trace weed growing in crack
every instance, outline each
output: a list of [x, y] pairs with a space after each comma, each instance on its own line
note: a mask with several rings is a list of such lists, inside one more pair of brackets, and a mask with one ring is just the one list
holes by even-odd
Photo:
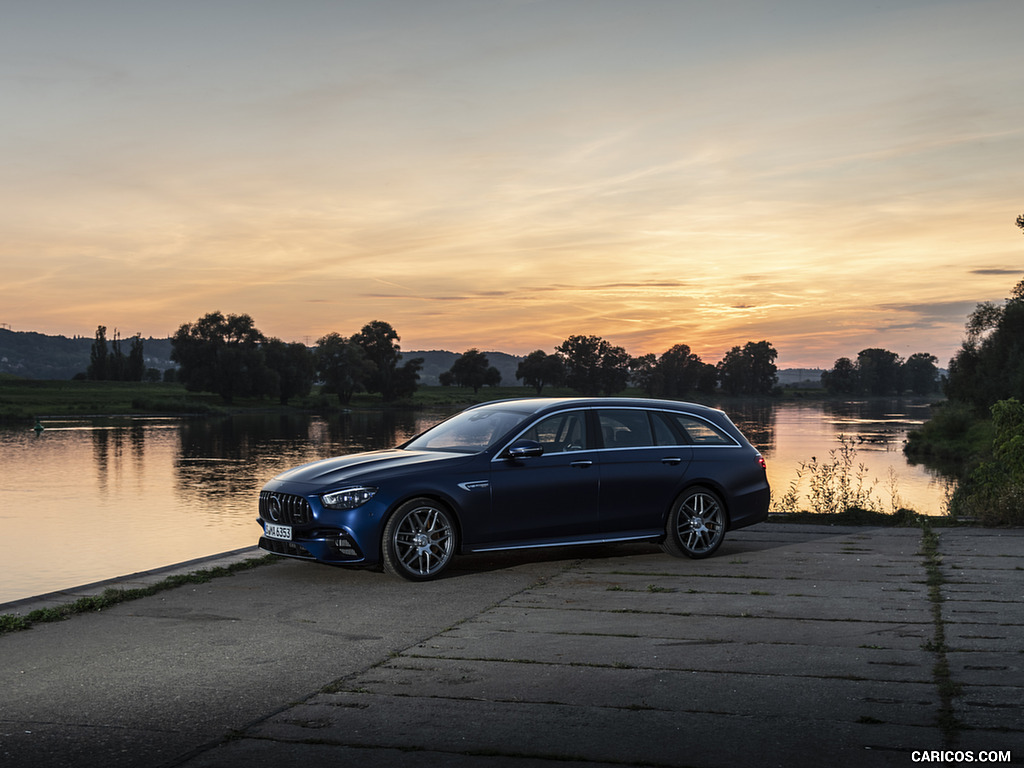
[[941, 568], [942, 559], [939, 553], [939, 537], [932, 529], [927, 519], [921, 519], [922, 532], [921, 555], [923, 557], [935, 631], [933, 639], [922, 646], [925, 650], [932, 652], [936, 658], [933, 670], [933, 678], [937, 687], [940, 701], [939, 713], [937, 717], [938, 725], [948, 743], [952, 743], [963, 726], [956, 718], [952, 700], [961, 694], [961, 686], [953, 680], [948, 662], [944, 620], [942, 616], [942, 599], [941, 588], [945, 581]]

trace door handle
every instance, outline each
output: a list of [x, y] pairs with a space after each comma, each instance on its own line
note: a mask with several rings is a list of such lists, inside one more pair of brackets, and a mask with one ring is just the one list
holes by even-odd
[[593, 464], [593, 460], [578, 460], [570, 463], [570, 466], [573, 467], [584, 468], [589, 467]]
[[672, 465], [677, 465], [683, 462], [682, 458], [678, 457], [666, 457], [661, 460], [663, 464]]

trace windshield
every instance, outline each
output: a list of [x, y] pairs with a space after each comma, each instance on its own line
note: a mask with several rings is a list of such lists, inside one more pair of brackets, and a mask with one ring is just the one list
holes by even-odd
[[403, 446], [407, 450], [451, 451], [455, 452], [474, 453], [484, 451], [496, 442], [522, 421], [525, 414], [513, 411], [487, 408], [464, 411], [429, 429]]

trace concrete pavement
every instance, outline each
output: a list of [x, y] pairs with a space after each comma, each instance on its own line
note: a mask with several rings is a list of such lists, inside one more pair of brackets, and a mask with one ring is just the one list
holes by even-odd
[[461, 558], [449, 578], [423, 585], [289, 560], [0, 638], [0, 764], [7, 766], [186, 766], [190, 768], [322, 765], [551, 767], [557, 764], [685, 766], [907, 766], [924, 757], [1006, 757], [1024, 764], [1024, 530], [936, 529], [939, 556], [929, 571], [920, 529], [767, 524], [731, 533], [714, 559], [676, 560], [647, 545], [625, 545]]

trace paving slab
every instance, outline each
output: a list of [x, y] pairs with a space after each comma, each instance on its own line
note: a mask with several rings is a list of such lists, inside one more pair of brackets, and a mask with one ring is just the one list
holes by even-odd
[[385, 694], [400, 689], [405, 696], [572, 705], [584, 700], [593, 706], [685, 712], [728, 713], [756, 718], [765, 716], [765, 702], [771, 702], [771, 716], [828, 723], [840, 717], [931, 727], [939, 702], [933, 682], [907, 683], [899, 687], [899, 698], [893, 698], [893, 686], [887, 681], [855, 680], [787, 675], [739, 675], [730, 672], [726, 678], [721, 671], [703, 672], [612, 667], [587, 669], [584, 674], [574, 665], [527, 665], [511, 662], [456, 659], [417, 658], [405, 655], [377, 667], [373, 673], [360, 677], [356, 692]]
[[495, 609], [475, 619], [472, 626], [460, 626], [459, 632], [516, 630], [543, 621], [551, 633], [609, 635], [656, 638], [681, 644], [726, 643], [798, 644], [804, 646], [891, 648], [918, 649], [934, 636], [934, 620], [929, 616], [927, 621], [897, 622], [872, 621], [867, 619], [852, 620], [800, 619], [797, 625], [792, 618], [752, 615], [681, 615], [669, 613], [604, 612], [600, 617], [600, 626], [596, 627], [589, 611], [575, 608], [550, 608], [522, 605], [517, 598], [511, 598]]
[[[888, 765], [907, 764], [908, 753], [902, 751], [903, 740], [912, 732], [923, 748], [937, 744], [931, 729], [881, 724], [831, 722], [824, 728], [809, 727], [803, 717], [795, 720], [763, 714], [753, 718], [724, 713], [712, 713], [610, 708], [581, 704], [562, 706], [544, 704], [448, 700], [438, 707], [437, 700], [361, 694], [341, 694], [300, 705], [255, 727], [253, 735], [276, 741], [337, 741], [367, 749], [391, 747], [478, 756], [482, 760], [492, 755], [531, 759], [544, 758], [554, 764], [583, 760], [606, 765], [705, 766], [732, 766], [749, 764], [753, 757], [758, 765], [779, 766], [807, 764], [808, 754], [824, 755], [829, 766], [864, 766], [867, 756], [883, 758], [873, 764]], [[797, 731], [802, 735], [798, 741], [790, 735]]]

